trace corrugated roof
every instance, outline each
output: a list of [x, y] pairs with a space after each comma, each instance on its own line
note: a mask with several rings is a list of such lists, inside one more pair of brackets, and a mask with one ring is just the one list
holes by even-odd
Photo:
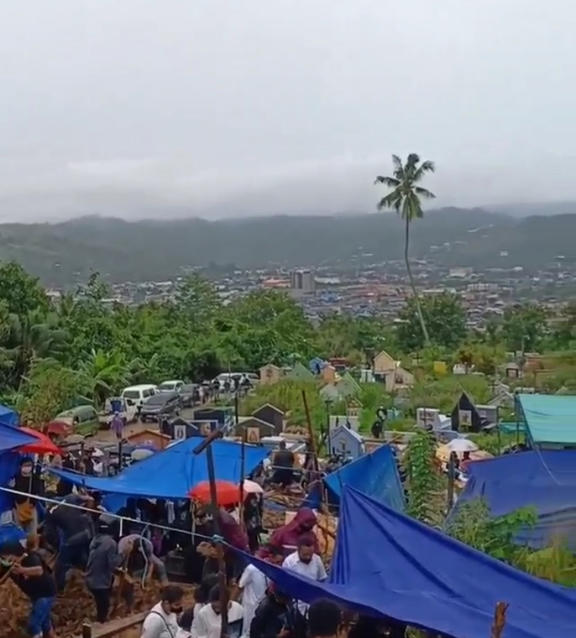
[[523, 414], [530, 437], [535, 444], [549, 443], [558, 444], [576, 445], [576, 395], [560, 395], [519, 394], [517, 398]]

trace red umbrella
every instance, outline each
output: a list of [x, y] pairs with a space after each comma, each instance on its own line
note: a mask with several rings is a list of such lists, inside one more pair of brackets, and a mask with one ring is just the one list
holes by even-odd
[[38, 454], [55, 454], [62, 455], [62, 452], [46, 434], [23, 426], [20, 430], [27, 433], [38, 439], [36, 443], [29, 444], [19, 448], [19, 451], [23, 453]]
[[[217, 504], [221, 506], [226, 506], [235, 504], [240, 501], [240, 490], [238, 485], [227, 481], [216, 481]], [[210, 485], [209, 481], [204, 481], [199, 483], [191, 489], [189, 494], [191, 498], [195, 499], [201, 503], [206, 504], [211, 503]]]

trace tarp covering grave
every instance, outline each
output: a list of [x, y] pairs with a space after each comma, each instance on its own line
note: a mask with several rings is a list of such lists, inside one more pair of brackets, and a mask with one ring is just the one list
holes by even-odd
[[336, 497], [340, 498], [344, 487], [349, 486], [398, 511], [404, 511], [404, 494], [398, 471], [395, 457], [389, 445], [383, 445], [372, 453], [364, 455], [327, 476], [325, 482], [331, 491]]
[[394, 510], [350, 488], [346, 488], [343, 495], [336, 550], [329, 579], [326, 583], [317, 583], [250, 557], [251, 561], [288, 593], [309, 603], [319, 597], [328, 597], [360, 612], [392, 617], [403, 622], [461, 638], [485, 638], [489, 635], [496, 605], [500, 600], [508, 603], [507, 621], [503, 636], [507, 638], [562, 638], [576, 634], [576, 591], [549, 583], [512, 568]]
[[[103, 478], [81, 475], [63, 470], [50, 470], [76, 485], [104, 492], [136, 496], [166, 498], [187, 498], [191, 489], [199, 483], [208, 480], [208, 471], [205, 451], [198, 455], [193, 454], [193, 450], [201, 443], [202, 437], [193, 437], [177, 443], [168, 448], [130, 466], [114, 477]], [[241, 475], [241, 444], [231, 441], [218, 440], [212, 443], [214, 462], [217, 480], [239, 482]], [[249, 475], [268, 454], [264, 448], [245, 445], [244, 473]]]
[[576, 445], [576, 396], [541, 395], [535, 394], [519, 394], [516, 401], [531, 440], [536, 445], [552, 444], [557, 445]]
[[522, 531], [517, 538], [518, 542], [525, 543], [535, 547], [540, 547], [560, 540], [576, 550], [576, 450], [541, 451], [537, 450], [508, 455], [469, 464], [469, 479], [464, 490], [459, 498], [459, 503], [481, 498], [485, 500], [494, 516], [501, 516], [523, 507], [530, 506], [535, 508], [539, 518], [535, 527]]

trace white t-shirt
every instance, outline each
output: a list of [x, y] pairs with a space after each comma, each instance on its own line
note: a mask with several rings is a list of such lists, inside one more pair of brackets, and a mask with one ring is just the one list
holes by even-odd
[[162, 603], [160, 602], [152, 608], [151, 612], [147, 616], [144, 621], [142, 629], [141, 638], [176, 638], [179, 629], [177, 621], [177, 615], [173, 613], [167, 614], [162, 607]]
[[266, 576], [257, 568], [250, 563], [244, 570], [239, 581], [239, 587], [242, 588], [242, 605], [244, 609], [243, 630], [243, 636], [249, 636], [251, 623], [258, 605], [265, 595], [267, 584]]
[[267, 583], [266, 576], [257, 568], [251, 564], [246, 567], [239, 580], [239, 587], [242, 588], [242, 606], [257, 606], [264, 596], [266, 591]]
[[301, 561], [297, 551], [296, 551], [286, 557], [283, 563], [284, 568], [315, 581], [322, 581], [327, 579], [327, 573], [321, 558], [316, 554], [314, 554], [310, 563], [305, 563]]
[[[309, 564], [301, 561], [297, 551], [286, 557], [283, 563], [284, 568], [315, 581], [322, 581], [327, 579], [327, 573], [320, 556], [314, 554]], [[298, 600], [298, 608], [301, 614], [305, 615], [308, 608], [307, 604]]]
[[[192, 638], [220, 638], [221, 624], [221, 615], [214, 612], [211, 604], [206, 604], [194, 618], [191, 630], [191, 634]], [[238, 603], [233, 601], [229, 603], [228, 614], [228, 624], [235, 623], [243, 619], [243, 607]]]

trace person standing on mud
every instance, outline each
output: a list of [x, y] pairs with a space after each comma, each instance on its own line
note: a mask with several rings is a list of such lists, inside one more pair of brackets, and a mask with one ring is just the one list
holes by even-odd
[[13, 564], [10, 568], [10, 576], [14, 582], [31, 601], [32, 605], [29, 616], [27, 629], [29, 634], [32, 638], [55, 638], [51, 618], [51, 613], [56, 593], [56, 586], [51, 572], [38, 551], [39, 547], [39, 537], [34, 534], [28, 537], [26, 545], [26, 551], [21, 557], [9, 556]]

